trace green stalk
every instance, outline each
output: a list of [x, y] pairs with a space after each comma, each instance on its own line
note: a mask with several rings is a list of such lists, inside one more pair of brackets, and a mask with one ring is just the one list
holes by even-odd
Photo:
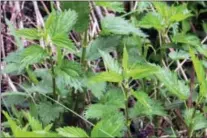
[[130, 122], [129, 124], [130, 121], [128, 107], [128, 96], [129, 98], [128, 92], [128, 88], [126, 84], [125, 84], [121, 85], [121, 86], [125, 99], [125, 111], [124, 109], [125, 115], [125, 120], [126, 120], [125, 124], [127, 127], [127, 137], [133, 137], [131, 136], [130, 127]]
[[[188, 129], [188, 137], [191, 138], [193, 134], [193, 125], [191, 121], [189, 128]], [[193, 112], [192, 119], [194, 118], [196, 113], [196, 109], [194, 108]]]
[[51, 53], [50, 60], [51, 67], [52, 75], [52, 79], [53, 93], [53, 98], [56, 99], [57, 99], [56, 88], [56, 80], [55, 76], [54, 67], [52, 56], [52, 55]]
[[82, 50], [81, 63], [82, 64], [85, 69], [86, 67], [86, 62], [87, 64], [85, 57], [86, 59], [86, 54], [87, 40], [87, 30], [84, 34], [84, 36], [82, 44]]

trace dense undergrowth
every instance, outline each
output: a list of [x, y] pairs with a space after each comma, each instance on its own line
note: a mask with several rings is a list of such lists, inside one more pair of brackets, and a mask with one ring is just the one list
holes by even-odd
[[[2, 104], [2, 136], [7, 137], [11, 136], [18, 137], [113, 137], [137, 137], [141, 138], [150, 137], [207, 137], [207, 107], [207, 79], [206, 75], [207, 61], [207, 47], [206, 43], [207, 27], [207, 18], [200, 16], [207, 13], [207, 2], [135, 2], [135, 6], [126, 12], [123, 2], [61, 2], [55, 6], [51, 3], [49, 13], [44, 18], [43, 26], [23, 28], [15, 28], [9, 19], [4, 17], [5, 22], [16, 46], [16, 50], [11, 52], [3, 58], [4, 68], [1, 63], [1, 74], [5, 76], [18, 76], [18, 81], [7, 80], [9, 84], [5, 91], [1, 93]], [[104, 16], [97, 19], [101, 29], [98, 36], [91, 36], [89, 26], [91, 26], [89, 13], [100, 5], [108, 10]], [[69, 32], [77, 32], [80, 37], [80, 43], [76, 42], [69, 36]], [[24, 41], [28, 42], [26, 46]]]

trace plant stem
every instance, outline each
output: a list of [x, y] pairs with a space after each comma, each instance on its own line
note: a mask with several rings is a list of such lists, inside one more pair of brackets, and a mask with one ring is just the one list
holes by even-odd
[[125, 121], [127, 128], [127, 137], [131, 137], [130, 127], [129, 122], [130, 120], [128, 112], [128, 97], [129, 97], [128, 93], [128, 89], [127, 88], [129, 87], [125, 87], [128, 85], [125, 84], [121, 85], [121, 86], [125, 99], [125, 111], [124, 109], [125, 113], [125, 117], [126, 123]]
[[55, 77], [54, 66], [53, 62], [52, 55], [50, 56], [50, 60], [52, 75], [52, 79], [53, 93], [53, 98], [56, 99], [57, 98], [56, 89], [56, 81]]
[[82, 50], [81, 63], [83, 66], [85, 70], [86, 67], [86, 61], [85, 60], [86, 54], [87, 40], [87, 30], [84, 34], [84, 36], [82, 44]]
[[[191, 138], [193, 134], [193, 125], [191, 121], [189, 128], [188, 129], [188, 137]], [[196, 113], [196, 109], [194, 108], [192, 116], [192, 120], [194, 118]]]

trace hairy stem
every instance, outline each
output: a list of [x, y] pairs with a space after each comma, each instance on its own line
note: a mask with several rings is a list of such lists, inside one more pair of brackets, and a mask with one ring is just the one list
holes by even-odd
[[86, 60], [85, 62], [86, 54], [87, 40], [87, 30], [84, 34], [84, 36], [82, 44], [82, 51], [81, 62], [84, 68], [86, 68]]
[[50, 56], [50, 60], [52, 75], [52, 79], [53, 93], [53, 98], [56, 99], [57, 99], [56, 88], [56, 81], [55, 77], [54, 66], [53, 62], [52, 55]]
[[[188, 129], [188, 137], [191, 138], [193, 134], [193, 125], [191, 121], [189, 128]], [[195, 116], [196, 112], [196, 108], [193, 108], [193, 111], [192, 120]]]
[[125, 84], [121, 85], [121, 86], [125, 99], [125, 111], [124, 109], [125, 114], [125, 118], [126, 122], [125, 123], [127, 127], [127, 137], [131, 137], [130, 126], [129, 122], [130, 120], [129, 116], [128, 112], [129, 114], [128, 107], [128, 96], [129, 98], [128, 92], [128, 88], [126, 84]]

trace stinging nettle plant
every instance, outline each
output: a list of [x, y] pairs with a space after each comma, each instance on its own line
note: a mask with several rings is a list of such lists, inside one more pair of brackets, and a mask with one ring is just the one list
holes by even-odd
[[[2, 73], [13, 75], [24, 75], [26, 79], [23, 84], [17, 84], [18, 88], [17, 92], [6, 92], [2, 94], [4, 106], [9, 107], [8, 112], [2, 111], [7, 120], [12, 133], [3, 132], [2, 135], [6, 137], [9, 136], [19, 137], [24, 136], [31, 137], [35, 135], [38, 137], [110, 137], [159, 136], [159, 129], [163, 120], [169, 124], [163, 131], [171, 136], [176, 137], [181, 135], [176, 131], [180, 129], [179, 123], [186, 129], [188, 137], [200, 136], [204, 135], [204, 131], [207, 127], [206, 114], [207, 82], [206, 71], [202, 63], [196, 55], [202, 55], [203, 60], [207, 59], [205, 46], [196, 35], [189, 34], [189, 29], [179, 26], [186, 23], [186, 20], [193, 18], [193, 14], [188, 8], [188, 3], [169, 5], [164, 2], [138, 2], [138, 7], [127, 14], [121, 2], [93, 2], [97, 6], [101, 6], [121, 14], [121, 16], [107, 15], [100, 20], [101, 30], [99, 37], [89, 40], [88, 32], [90, 8], [90, 2], [60, 2], [62, 11], [52, 9], [52, 12], [45, 18], [44, 27], [18, 29], [14, 30], [12, 24], [7, 20], [8, 25], [11, 33], [15, 38], [18, 48], [15, 52], [10, 53], [4, 60], [7, 64]], [[196, 81], [191, 83], [183, 68], [184, 66], [179, 62], [183, 59], [191, 60], [196, 74]], [[67, 36], [72, 29], [81, 34], [81, 43], [79, 47]], [[22, 105], [23, 101], [29, 104], [29, 111], [24, 111], [18, 112], [14, 105], [18, 104], [18, 100]], [[142, 134], [143, 124], [147, 126], [152, 126], [155, 132], [148, 134]], [[30, 41], [32, 44], [24, 48], [20, 41], [20, 37]], [[157, 32], [157, 40], [153, 41], [150, 34], [146, 33], [151, 29]], [[77, 120], [81, 120], [88, 125], [82, 127], [77, 127]], [[132, 128], [135, 124], [137, 128], [136, 133], [132, 132]], [[70, 125], [65, 122], [67, 118], [71, 118]], [[69, 59], [67, 55], [72, 55], [73, 58]], [[195, 83], [195, 88], [192, 87], [192, 83]], [[87, 12], [82, 12], [84, 8]]]

